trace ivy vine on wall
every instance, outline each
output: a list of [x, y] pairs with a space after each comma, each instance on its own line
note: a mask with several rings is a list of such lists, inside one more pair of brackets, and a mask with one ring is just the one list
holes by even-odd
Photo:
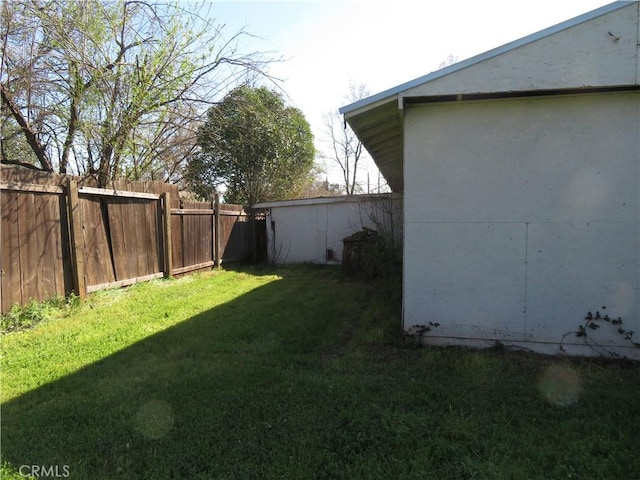
[[[596, 310], [595, 314], [590, 311], [588, 311], [584, 318], [582, 323], [578, 325], [578, 330], [565, 333], [562, 338], [560, 344], [560, 351], [567, 352], [564, 344], [567, 337], [574, 335], [583, 339], [585, 344], [598, 353], [608, 355], [612, 357], [619, 357], [620, 355], [606, 347], [596, 340], [592, 334], [595, 331], [606, 325], [610, 325], [622, 339], [630, 343], [637, 348], [640, 348], [640, 343], [634, 342], [634, 331], [623, 328], [624, 321], [620, 316], [616, 317], [610, 317], [608, 313], [601, 314], [600, 310]], [[602, 306], [601, 310], [606, 311], [606, 306]]]

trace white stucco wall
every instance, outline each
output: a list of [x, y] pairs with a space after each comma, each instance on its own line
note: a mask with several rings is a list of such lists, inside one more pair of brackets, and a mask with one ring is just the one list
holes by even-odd
[[[401, 230], [401, 207], [402, 198], [398, 195], [384, 195], [377, 199], [372, 195], [347, 197], [329, 197], [322, 199], [306, 199], [260, 204], [259, 206], [268, 208], [267, 226], [268, 253], [270, 261], [281, 264], [290, 263], [309, 263], [322, 264], [342, 261], [343, 239], [362, 229], [363, 225], [376, 230], [376, 223], [372, 218], [372, 214], [378, 214], [378, 223], [384, 214], [380, 209], [391, 211], [397, 220], [396, 230]], [[327, 252], [330, 248], [333, 252], [334, 260], [327, 259]]]
[[563, 24], [552, 28], [553, 34], [544, 31], [486, 53], [474, 59], [469, 68], [462, 68], [450, 74], [419, 85], [401, 93], [405, 97], [518, 91], [591, 87], [638, 84], [640, 80], [640, 65], [637, 52], [640, 41], [639, 13], [640, 2], [625, 2], [625, 7], [564, 29]]
[[[496, 340], [550, 353], [558, 352], [558, 343], [566, 332], [576, 331], [588, 310], [624, 319], [624, 328], [635, 331], [635, 342], [640, 341], [640, 202], [640, 93], [626, 93], [433, 104], [408, 107], [405, 114], [404, 210], [405, 214], [404, 315], [404, 330], [436, 321], [441, 325], [428, 333], [428, 342], [483, 345]], [[603, 344], [619, 346], [621, 354], [638, 357], [640, 350], [634, 348], [610, 327], [591, 332]], [[566, 338], [571, 353], [588, 354], [595, 352], [580, 347], [582, 339], [572, 335]]]

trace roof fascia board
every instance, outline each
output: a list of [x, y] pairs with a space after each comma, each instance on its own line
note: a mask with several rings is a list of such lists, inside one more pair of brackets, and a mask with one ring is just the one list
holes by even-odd
[[402, 97], [404, 105], [409, 105], [431, 103], [440, 103], [463, 102], [504, 99], [561, 96], [579, 95], [605, 93], [615, 93], [636, 92], [640, 91], [640, 84], [633, 84], [631, 85], [619, 85], [604, 87], [592, 87], [538, 90], [527, 90], [499, 91], [487, 93], [474, 93], [422, 96], [412, 96]]
[[401, 98], [403, 92], [410, 89], [461, 70], [546, 37], [578, 25], [606, 14], [631, 5], [635, 3], [640, 5], [637, 0], [619, 0], [547, 28], [521, 38], [457, 63], [433, 72], [361, 100], [340, 108], [339, 112], [347, 117], [363, 113], [370, 109], [393, 100], [397, 99], [400, 107], [403, 103]]
[[378, 94], [367, 98], [355, 103], [365, 103], [361, 108], [355, 109], [348, 112], [343, 112], [343, 107], [339, 109], [339, 112], [344, 115], [344, 119], [348, 119], [355, 115], [359, 115], [360, 114], [379, 107], [387, 105], [392, 102], [396, 100], [397, 97], [395, 95], [389, 96], [385, 96], [376, 101], [374, 98], [382, 94]]
[[322, 197], [299, 199], [263, 202], [254, 205], [254, 208], [267, 208], [284, 207], [299, 206], [321, 204], [346, 203], [377, 200], [383, 198], [401, 198], [401, 194], [393, 193], [384, 193], [380, 194], [372, 194], [350, 195], [346, 195], [330, 197]]

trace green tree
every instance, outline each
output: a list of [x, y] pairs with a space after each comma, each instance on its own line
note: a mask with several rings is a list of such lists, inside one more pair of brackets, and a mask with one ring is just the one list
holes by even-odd
[[292, 198], [301, 195], [311, 178], [315, 151], [310, 127], [301, 111], [286, 105], [281, 95], [265, 87], [253, 88], [246, 85], [235, 89], [218, 104], [208, 110], [207, 119], [198, 132], [199, 153], [189, 165], [188, 177], [192, 190], [204, 197], [208, 197], [222, 186], [226, 189], [224, 195], [226, 202], [253, 205], [261, 201]]

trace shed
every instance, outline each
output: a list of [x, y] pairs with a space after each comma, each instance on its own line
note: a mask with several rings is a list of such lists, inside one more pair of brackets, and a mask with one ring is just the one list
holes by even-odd
[[340, 263], [342, 259], [343, 239], [365, 227], [376, 229], [381, 227], [401, 233], [402, 211], [402, 194], [372, 194], [366, 195], [324, 197], [265, 202], [257, 204], [255, 208], [267, 209], [267, 248], [269, 261], [273, 263], [308, 263], [323, 264]]
[[633, 329], [640, 338], [640, 61], [640, 1], [619, 1], [339, 109], [372, 156], [393, 191], [404, 193], [403, 331], [411, 333], [432, 322], [440, 325], [428, 332], [425, 342], [488, 347], [498, 342], [548, 353], [563, 351], [586, 355], [613, 351], [621, 355], [638, 357], [640, 351], [626, 335], [607, 325], [579, 336], [590, 312], [623, 319], [626, 334]]

